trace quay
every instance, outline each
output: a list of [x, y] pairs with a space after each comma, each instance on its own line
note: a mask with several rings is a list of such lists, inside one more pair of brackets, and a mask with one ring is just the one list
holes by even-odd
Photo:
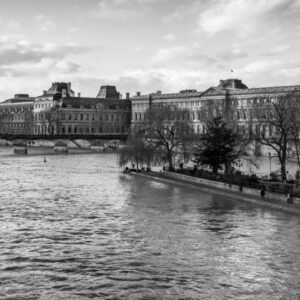
[[130, 172], [130, 174], [137, 176], [143, 176], [169, 183], [175, 183], [183, 185], [190, 185], [197, 188], [201, 189], [202, 192], [207, 192], [216, 194], [221, 195], [225, 195], [230, 196], [232, 200], [249, 202], [260, 206], [269, 208], [292, 214], [300, 215], [300, 198], [293, 197], [294, 203], [288, 204], [286, 200], [286, 195], [272, 192], [267, 192], [262, 200], [260, 193], [260, 190], [255, 188], [243, 187], [242, 191], [240, 191], [240, 187], [236, 185], [231, 185], [227, 183], [208, 180], [203, 178], [194, 177], [190, 176], [167, 171], [158, 172], [152, 171], [147, 172]]

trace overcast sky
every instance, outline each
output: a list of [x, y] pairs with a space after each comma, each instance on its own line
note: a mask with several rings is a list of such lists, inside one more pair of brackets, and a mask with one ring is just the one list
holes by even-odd
[[241, 79], [250, 87], [300, 84], [300, 0], [87, 0], [0, 0], [0, 102], [18, 93], [28, 93], [34, 96], [41, 94], [43, 90], [48, 89], [53, 81], [71, 81], [74, 92], [81, 92], [83, 96], [95, 97], [101, 84], [114, 84], [121, 93], [139, 91], [146, 93], [162, 90], [164, 92], [176, 92], [182, 89], [191, 89], [204, 90], [211, 86], [216, 86], [220, 79], [231, 78], [231, 69], [235, 70], [233, 76]]

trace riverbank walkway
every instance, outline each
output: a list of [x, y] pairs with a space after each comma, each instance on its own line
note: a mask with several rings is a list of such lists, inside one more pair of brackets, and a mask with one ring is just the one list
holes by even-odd
[[260, 190], [248, 187], [241, 190], [239, 186], [235, 185], [230, 185], [226, 183], [213, 181], [201, 178], [194, 177], [171, 172], [165, 171], [158, 172], [152, 171], [147, 172], [143, 171], [138, 173], [134, 172], [129, 173], [138, 176], [144, 176], [167, 182], [193, 186], [199, 188], [203, 191], [221, 195], [225, 195], [229, 197], [234, 200], [250, 202], [261, 206], [294, 214], [300, 215], [300, 198], [293, 198], [294, 203], [287, 203], [286, 195], [276, 193], [266, 192], [264, 197], [262, 198], [260, 194]]

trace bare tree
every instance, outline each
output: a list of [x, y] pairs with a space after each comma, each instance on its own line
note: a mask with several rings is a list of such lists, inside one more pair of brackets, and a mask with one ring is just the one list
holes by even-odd
[[295, 149], [295, 153], [299, 170], [300, 168], [300, 114], [300, 95], [295, 93], [291, 93], [289, 96], [292, 109], [291, 114], [291, 121], [292, 125], [291, 138], [293, 142]]
[[153, 149], [148, 145], [146, 145], [145, 141], [143, 138], [142, 134], [134, 134], [129, 137], [124, 147], [120, 150], [119, 155], [119, 166], [123, 167], [124, 166], [128, 163], [135, 164], [138, 171], [140, 165], [146, 164], [149, 167], [153, 159]]
[[256, 137], [257, 141], [261, 144], [269, 147], [274, 150], [279, 161], [281, 168], [281, 172], [282, 180], [285, 181], [286, 179], [286, 164], [289, 144], [291, 144], [291, 138], [295, 129], [295, 125], [292, 121], [295, 115], [295, 110], [299, 105], [293, 100], [293, 96], [291, 94], [287, 94], [270, 100], [270, 102], [265, 105], [260, 105], [259, 126], [259, 132], [256, 132]]
[[173, 157], [176, 152], [182, 153], [186, 153], [194, 136], [191, 126], [189, 124], [189, 112], [186, 110], [181, 110], [175, 107], [161, 105], [159, 108], [157, 107], [146, 110], [145, 119], [142, 125], [144, 133], [144, 137], [146, 141], [160, 157], [165, 159], [168, 163], [168, 167], [170, 171], [174, 169], [173, 162]]
[[58, 111], [57, 107], [53, 106], [48, 110], [43, 111], [41, 114], [41, 122], [42, 124], [47, 130], [46, 134], [54, 135], [55, 131], [54, 129], [55, 127], [57, 132], [58, 123], [59, 119]]

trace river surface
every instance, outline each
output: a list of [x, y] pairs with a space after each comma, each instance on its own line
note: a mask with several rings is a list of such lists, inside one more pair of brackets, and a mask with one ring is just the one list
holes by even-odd
[[300, 217], [258, 207], [205, 192], [195, 187], [163, 183], [146, 178], [120, 175], [115, 154], [99, 154], [53, 155], [45, 156], [37, 155], [19, 156], [11, 154], [12, 148], [0, 148], [0, 299], [145, 299], [300, 299], [299, 275], [300, 271]]

